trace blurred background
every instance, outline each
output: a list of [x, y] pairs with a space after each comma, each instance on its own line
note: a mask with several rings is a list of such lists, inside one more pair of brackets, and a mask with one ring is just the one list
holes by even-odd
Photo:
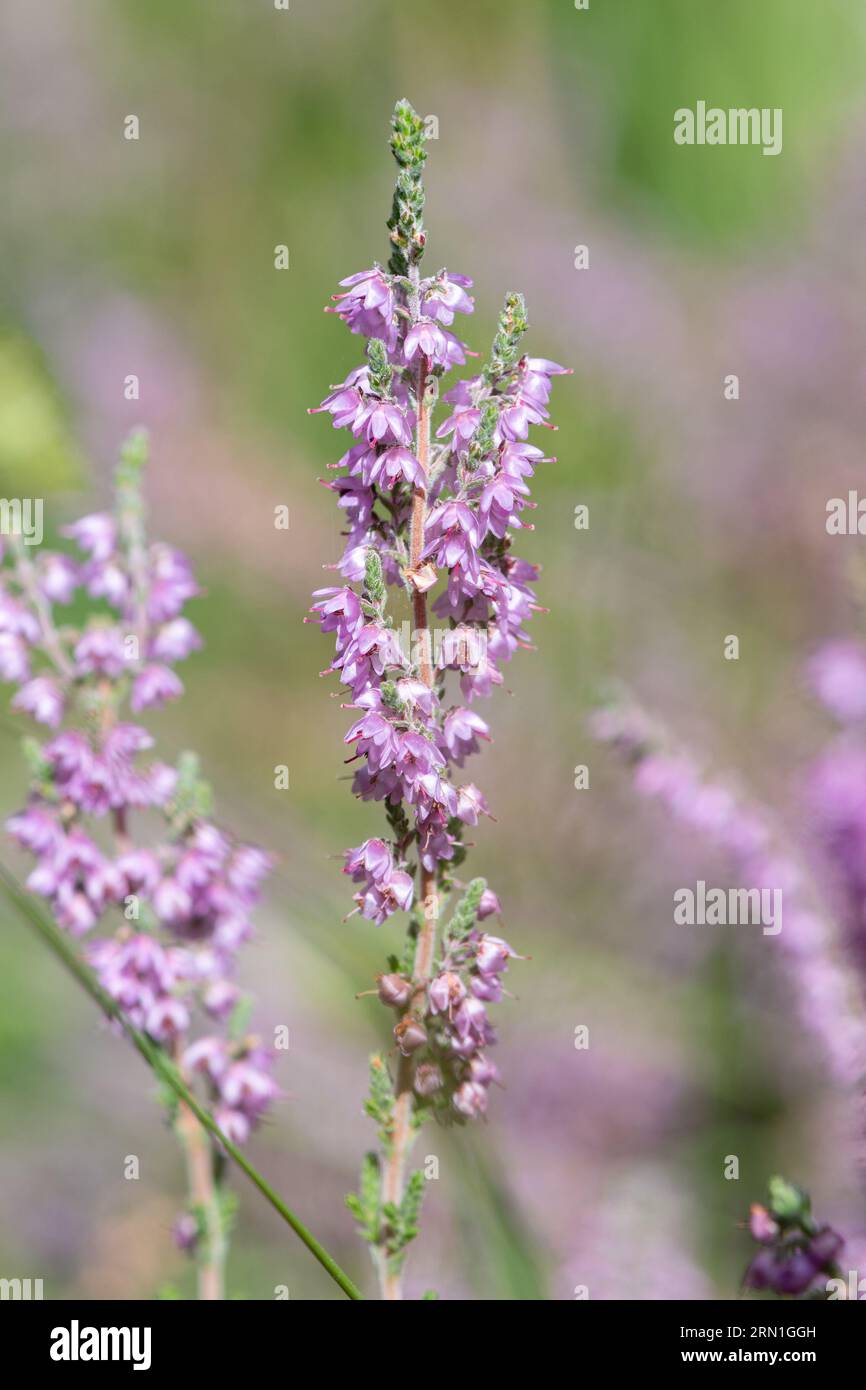
[[[635, 799], [614, 757], [590, 742], [585, 721], [600, 680], [618, 673], [683, 736], [798, 821], [797, 774], [827, 732], [800, 678], [813, 645], [860, 622], [849, 573], [859, 540], [826, 536], [825, 501], [859, 485], [866, 432], [863, 214], [866, 207], [866, 15], [854, 0], [594, 1], [584, 13], [567, 0], [438, 0], [434, 8], [381, 0], [199, 0], [5, 0], [0, 17], [0, 494], [44, 496], [49, 528], [105, 503], [118, 443], [134, 423], [152, 432], [151, 532], [189, 551], [208, 594], [190, 611], [207, 644], [183, 671], [188, 697], [152, 721], [166, 757], [194, 745], [216, 788], [220, 818], [280, 856], [243, 968], [264, 1030], [288, 1023], [292, 1043], [278, 1074], [287, 1096], [251, 1145], [252, 1158], [370, 1294], [373, 1273], [342, 1203], [373, 1129], [362, 1113], [368, 1051], [385, 1043], [385, 1017], [375, 1001], [355, 1001], [399, 939], [399, 926], [342, 921], [351, 895], [334, 855], [380, 830], [379, 808], [355, 803], [342, 776], [344, 714], [325, 680], [331, 644], [301, 618], [339, 550], [337, 510], [317, 480], [345, 446], [323, 418], [304, 413], [359, 360], [359, 342], [321, 310], [340, 278], [385, 258], [393, 171], [386, 140], [393, 101], [403, 95], [440, 123], [428, 162], [428, 264], [474, 275], [477, 309], [464, 334], [483, 353], [505, 290], [523, 289], [531, 312], [530, 350], [575, 367], [553, 392], [559, 462], [539, 470], [535, 527], [519, 550], [543, 566], [534, 653], [520, 656], [489, 709], [495, 738], [474, 769], [498, 822], [480, 827], [471, 863], [501, 895], [506, 937], [531, 959], [510, 971], [518, 999], [497, 1009], [504, 1081], [486, 1124], [449, 1133], [425, 1127], [416, 1153], [441, 1160], [407, 1278], [410, 1297], [432, 1286], [445, 1298], [569, 1300], [585, 1284], [592, 1298], [735, 1298], [749, 1243], [738, 1225], [776, 1168], [810, 1187], [822, 1217], [850, 1222], [859, 1202], [844, 1109], [798, 1031], [769, 937], [673, 926], [672, 889], [699, 877], [722, 882], [726, 867]], [[193, 1277], [169, 1236], [183, 1197], [181, 1163], [139, 1059], [100, 1027], [90, 1003], [6, 908], [0, 910], [0, 1274], [44, 1277], [46, 1297], [150, 1298], [167, 1285], [190, 1297]], [[340, 1293], [242, 1180], [230, 1281], [235, 1296], [328, 1299]], [[784, 149], [676, 147], [672, 112], [702, 99], [710, 105], [784, 108]], [[16, 810], [27, 786], [14, 718], [0, 723], [0, 811]], [[291, 790], [274, 791], [273, 767], [289, 765]], [[725, 635], [740, 636], [740, 661], [723, 660]], [[123, 1180], [125, 1155], [140, 1156], [140, 1181]], [[723, 398], [726, 374], [740, 376], [740, 400]], [[272, 527], [279, 503], [291, 509], [289, 533]], [[574, 790], [575, 765], [589, 765], [590, 789]], [[139, 116], [140, 140], [122, 138], [126, 115]], [[278, 243], [289, 246], [290, 270], [273, 270]], [[123, 398], [128, 373], [140, 378], [140, 401]], [[722, 1178], [729, 1154], [740, 1156], [740, 1180]], [[574, 529], [577, 505], [589, 506], [589, 530]], [[589, 1050], [574, 1049], [577, 1026], [589, 1027]], [[575, 269], [576, 246], [589, 247], [589, 269]]]

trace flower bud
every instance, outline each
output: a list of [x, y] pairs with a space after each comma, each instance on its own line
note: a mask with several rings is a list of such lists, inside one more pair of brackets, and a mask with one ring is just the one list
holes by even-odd
[[401, 1053], [405, 1056], [409, 1056], [427, 1042], [427, 1034], [422, 1025], [415, 1019], [411, 1017], [406, 1017], [397, 1024], [394, 1029], [394, 1036], [399, 1046]]
[[749, 1229], [753, 1238], [763, 1244], [770, 1244], [779, 1233], [779, 1225], [771, 1216], [765, 1207], [757, 1203], [753, 1203], [750, 1208]]
[[811, 1241], [809, 1247], [809, 1254], [817, 1269], [824, 1269], [833, 1263], [845, 1243], [843, 1238], [831, 1228], [827, 1226], [818, 1231]]
[[442, 1088], [443, 1080], [439, 1067], [431, 1063], [423, 1063], [418, 1066], [415, 1077], [414, 1086], [416, 1094], [422, 1097], [428, 1097]]
[[392, 1007], [403, 1008], [409, 1003], [412, 993], [411, 983], [398, 974], [377, 975], [378, 994], [379, 1000], [384, 1004]]
[[493, 890], [488, 888], [483, 891], [480, 899], [477, 911], [477, 916], [478, 920], [483, 920], [489, 916], [501, 914], [501, 905], [497, 895]]
[[797, 1251], [778, 1266], [773, 1286], [779, 1294], [798, 1295], [806, 1290], [814, 1278], [817, 1271], [812, 1260], [806, 1251]]
[[177, 1217], [172, 1228], [172, 1237], [177, 1248], [182, 1251], [190, 1253], [194, 1250], [199, 1238], [199, 1231], [198, 1224], [194, 1216], [188, 1212], [184, 1212]]
[[778, 1269], [777, 1257], [772, 1250], [764, 1249], [759, 1252], [751, 1262], [746, 1272], [744, 1283], [747, 1288], [758, 1290], [766, 1289], [774, 1283]]

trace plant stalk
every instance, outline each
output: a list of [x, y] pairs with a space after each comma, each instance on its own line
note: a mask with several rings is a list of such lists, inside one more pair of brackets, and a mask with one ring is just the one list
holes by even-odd
[[[407, 1159], [414, 1139], [413, 1106], [414, 1060], [401, 1054], [396, 1078], [392, 1133], [384, 1162], [381, 1191], [382, 1203], [399, 1206], [403, 1198]], [[410, 567], [414, 572], [421, 564], [427, 508], [426, 482], [429, 471], [431, 405], [427, 399], [429, 365], [426, 357], [421, 353], [415, 390], [417, 419], [416, 456], [425, 479], [425, 487], [416, 487], [413, 495], [410, 537]], [[416, 945], [413, 973], [413, 994], [404, 1016], [424, 1016], [426, 987], [431, 975], [435, 956], [438, 910], [435, 872], [420, 866], [420, 892], [423, 909], [423, 921]], [[420, 677], [429, 688], [433, 687], [433, 668], [426, 591], [413, 590], [413, 646], [419, 651]], [[388, 1301], [402, 1301], [402, 1264], [397, 1268], [382, 1244], [377, 1252], [382, 1298]], [[414, 265], [409, 272], [413, 287], [409, 297], [410, 314], [414, 322], [419, 315], [418, 268]]]
[[195, 1253], [198, 1275], [198, 1301], [222, 1301], [225, 1297], [224, 1275], [228, 1246], [214, 1173], [214, 1152], [207, 1133], [186, 1104], [181, 1102], [178, 1108], [175, 1129], [185, 1154], [189, 1192], [192, 1206], [202, 1222], [201, 1239]]
[[222, 1131], [211, 1114], [197, 1099], [185, 1083], [173, 1062], [162, 1050], [132, 1024], [110, 995], [105, 991], [71, 942], [25, 891], [6, 867], [0, 861], [0, 887], [22, 916], [34, 926], [55, 954], [108, 1018], [118, 1024], [147, 1064], [187, 1107], [198, 1122], [220, 1144], [227, 1154], [298, 1237], [349, 1299], [362, 1300], [363, 1296], [355, 1284], [235, 1144]]

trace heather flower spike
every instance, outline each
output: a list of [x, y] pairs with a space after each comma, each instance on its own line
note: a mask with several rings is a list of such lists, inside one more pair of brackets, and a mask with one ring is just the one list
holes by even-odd
[[820, 1226], [813, 1219], [808, 1194], [779, 1176], [770, 1179], [767, 1205], [752, 1204], [748, 1225], [750, 1235], [759, 1248], [750, 1263], [744, 1277], [744, 1287], [751, 1290], [772, 1292], [779, 1296], [812, 1300], [827, 1300], [832, 1290], [845, 1287], [837, 1261], [845, 1244], [844, 1238], [828, 1225]]
[[[249, 1004], [234, 979], [236, 953], [252, 933], [250, 915], [270, 862], [259, 848], [234, 842], [211, 818], [211, 793], [190, 753], [173, 766], [149, 757], [155, 739], [130, 717], [183, 693], [174, 666], [202, 644], [182, 609], [199, 591], [186, 559], [176, 549], [146, 541], [141, 485], [147, 452], [146, 437], [139, 431], [126, 442], [116, 471], [116, 510], [85, 517], [63, 532], [77, 545], [78, 556], [42, 551], [33, 558], [20, 537], [11, 538], [0, 571], [0, 674], [19, 688], [11, 704], [51, 730], [47, 740], [24, 739], [32, 785], [26, 806], [6, 823], [13, 840], [36, 860], [26, 886], [45, 901], [58, 927], [76, 939], [102, 987], [131, 1023], [160, 1048], [213, 1110], [218, 1126], [235, 1145], [243, 1144], [276, 1097], [271, 1051], [246, 1030]], [[200, 1298], [223, 1298], [223, 1268], [234, 1201], [222, 1182], [223, 1157], [190, 1109], [175, 1097], [169, 1103], [170, 1118], [186, 1153], [190, 1202], [175, 1226], [175, 1241], [198, 1260]], [[74, 619], [61, 612], [77, 597]]]
[[624, 692], [593, 714], [592, 731], [597, 739], [614, 747], [628, 762], [638, 795], [658, 801], [676, 824], [707, 837], [733, 864], [739, 884], [779, 889], [784, 895], [784, 929], [771, 938], [790, 981], [792, 1003], [806, 1031], [816, 1041], [827, 1070], [842, 1089], [862, 1098], [866, 1068], [866, 1019], [862, 1009], [861, 983], [849, 959], [833, 917], [826, 911], [823, 894], [804, 866], [802, 855], [787, 842], [770, 810], [746, 795], [732, 780], [707, 774], [692, 753], [675, 740]]
[[[539, 570], [512, 553], [512, 532], [526, 526], [530, 479], [545, 453], [526, 441], [531, 424], [547, 425], [551, 379], [567, 369], [521, 351], [527, 320], [522, 295], [507, 295], [489, 360], [479, 373], [442, 390], [447, 373], [466, 361], [466, 346], [453, 330], [456, 315], [472, 313], [471, 280], [443, 269], [422, 278], [425, 144], [423, 122], [407, 102], [400, 101], [393, 115], [391, 146], [398, 168], [390, 228], [390, 261], [346, 277], [334, 311], [366, 344], [365, 360], [319, 406], [354, 437], [329, 486], [345, 518], [345, 548], [337, 566], [343, 584], [318, 591], [312, 611], [337, 648], [329, 671], [338, 674], [356, 716], [345, 737], [358, 798], [381, 802], [386, 826], [345, 855], [344, 871], [356, 886], [355, 911], [380, 925], [399, 912], [410, 913], [406, 943], [379, 979], [378, 994], [394, 1014], [390, 1058], [373, 1057], [368, 1112], [379, 1126], [380, 1149], [366, 1158], [359, 1193], [348, 1200], [377, 1263], [383, 1298], [402, 1298], [402, 1269], [408, 1243], [415, 1236], [424, 1180], [419, 1172], [407, 1176], [407, 1160], [418, 1126], [426, 1115], [457, 1124], [485, 1114], [497, 1070], [487, 1053], [496, 1039], [487, 1008], [504, 997], [503, 976], [515, 952], [479, 924], [499, 911], [499, 900], [482, 878], [463, 879], [464, 831], [490, 812], [481, 790], [454, 775], [491, 735], [473, 704], [503, 682], [502, 667], [527, 640], [525, 624], [537, 607], [532, 592]], [[441, 398], [450, 410], [433, 434], [433, 414]]]

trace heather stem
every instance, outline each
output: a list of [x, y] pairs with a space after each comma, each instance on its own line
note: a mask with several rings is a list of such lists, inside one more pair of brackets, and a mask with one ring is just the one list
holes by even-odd
[[[190, 1206], [202, 1226], [196, 1250], [198, 1273], [198, 1296], [200, 1301], [221, 1301], [225, 1297], [224, 1276], [228, 1245], [214, 1173], [214, 1150], [207, 1133], [188, 1106], [180, 1100], [177, 1110], [174, 1128], [185, 1157]], [[125, 808], [116, 808], [113, 813], [113, 826], [116, 849], [121, 854], [129, 851], [131, 844], [127, 829]], [[110, 698], [110, 684], [102, 681], [99, 689], [103, 700], [102, 713], [102, 735], [103, 741], [115, 724], [115, 711]]]
[[212, 1115], [195, 1097], [166, 1053], [145, 1034], [134, 1026], [116, 1002], [101, 985], [70, 939], [40, 907], [0, 862], [0, 888], [21, 914], [40, 934], [51, 949], [108, 1018], [117, 1023], [154, 1073], [190, 1111], [203, 1129], [207, 1131], [297, 1236], [334, 1281], [350, 1299], [361, 1300], [362, 1294], [336, 1262], [231, 1139], [220, 1129]]
[[12, 539], [12, 547], [14, 551], [16, 576], [39, 624], [40, 630], [40, 645], [64, 681], [71, 681], [74, 677], [74, 668], [55, 628], [50, 606], [40, 588], [33, 564], [20, 537], [15, 535]]
[[224, 1273], [227, 1250], [223, 1219], [214, 1175], [213, 1148], [206, 1132], [187, 1106], [182, 1101], [178, 1108], [175, 1129], [185, 1153], [191, 1206], [200, 1220], [202, 1228], [196, 1253], [198, 1272], [198, 1297], [200, 1301], [216, 1301], [224, 1299]]
[[[403, 1198], [407, 1158], [415, 1135], [413, 1108], [414, 1061], [401, 1054], [396, 1080], [392, 1130], [383, 1168], [382, 1203], [399, 1206]], [[423, 921], [416, 945], [413, 975], [413, 994], [404, 1016], [424, 1017], [426, 988], [432, 972], [436, 944], [437, 922], [436, 874], [421, 865], [420, 870], [420, 894], [423, 910]], [[421, 353], [415, 390], [417, 419], [416, 456], [426, 479], [428, 475], [431, 407], [427, 397], [428, 359]], [[420, 653], [420, 676], [428, 688], [433, 686], [433, 669], [426, 592], [414, 588], [413, 595], [414, 642]], [[421, 563], [427, 507], [426, 488], [416, 487], [413, 496], [410, 538], [410, 569], [416, 571]], [[402, 1264], [390, 1259], [385, 1246], [379, 1246], [378, 1255], [382, 1299], [393, 1301], [402, 1300]], [[419, 315], [418, 266], [411, 266], [409, 276], [412, 287], [409, 297], [409, 310], [414, 321]]]
[[131, 620], [136, 641], [135, 663], [144, 661], [147, 630], [147, 602], [148, 590], [144, 506], [141, 490], [141, 475], [148, 458], [148, 438], [142, 429], [133, 433], [124, 445], [117, 473], [117, 488], [120, 531], [126, 547], [132, 590], [127, 615]]

